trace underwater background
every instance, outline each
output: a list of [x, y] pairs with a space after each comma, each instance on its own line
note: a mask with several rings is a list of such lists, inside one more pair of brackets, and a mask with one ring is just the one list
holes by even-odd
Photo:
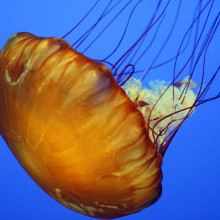
[[[183, 125], [175, 137], [165, 155], [162, 168], [163, 172], [163, 192], [160, 201], [136, 214], [120, 218], [127, 220], [145, 219], [152, 220], [176, 220], [205, 219], [220, 220], [220, 211], [219, 207], [220, 201], [220, 143], [219, 139], [220, 133], [220, 99], [198, 106], [195, 112]], [[71, 220], [76, 219], [82, 220], [91, 219], [68, 209], [59, 204], [38, 187], [36, 183], [32, 180], [18, 163], [0, 136], [0, 220], [55, 220], [60, 219]], [[1, 0], [0, 9], [0, 48], [2, 48], [9, 37], [17, 32], [29, 32], [38, 36], [49, 37], [61, 37], [66, 33], [82, 18], [95, 2], [91, 0], [72, 1], [68, 0], [64, 1], [52, 0], [45, 1], [41, 0], [36, 1], [14, 0]], [[157, 60], [161, 62], [173, 56], [177, 51], [183, 36], [191, 22], [196, 4], [189, 1], [183, 0], [173, 35], [169, 40], [165, 50]], [[113, 26], [108, 28], [108, 32], [87, 51], [86, 55], [95, 59], [101, 59], [112, 50], [111, 43], [116, 42], [122, 34], [121, 30], [126, 23], [129, 11], [123, 14]], [[131, 27], [122, 44], [118, 50], [118, 54], [123, 54], [141, 32], [143, 23], [149, 19], [148, 14], [152, 13], [156, 4], [146, 0], [141, 3], [131, 20]], [[171, 1], [164, 22], [159, 29], [158, 35], [154, 40], [150, 51], [140, 62], [138, 69], [145, 69], [150, 63], [166, 37], [171, 27], [170, 23], [175, 19], [175, 11], [177, 7], [177, 2]], [[220, 27], [212, 40], [207, 56], [205, 72], [207, 79], [211, 77], [220, 64]], [[144, 80], [145, 86], [151, 80], [159, 79], [168, 81], [172, 79], [172, 64], [153, 70]], [[77, 32], [70, 35], [65, 39], [71, 44], [96, 18], [95, 14], [103, 10], [104, 6], [102, 2], [88, 21], [78, 27]], [[214, 96], [220, 91], [220, 72], [214, 82], [206, 98]], [[220, 1], [216, 1], [211, 15], [212, 21], [220, 9]], [[201, 78], [201, 68], [198, 68], [194, 81], [198, 83]], [[111, 59], [113, 63], [120, 57], [116, 55]], [[178, 59], [182, 60], [187, 59], [182, 56]], [[193, 37], [189, 43], [193, 44]]]

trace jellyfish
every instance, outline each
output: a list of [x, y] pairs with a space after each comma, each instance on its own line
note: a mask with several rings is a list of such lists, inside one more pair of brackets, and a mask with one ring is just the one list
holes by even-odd
[[[206, 86], [204, 81], [205, 73], [205, 67], [212, 42], [218, 29], [219, 17], [215, 17], [207, 27], [208, 18], [213, 9], [214, 1], [198, 2], [191, 24], [185, 32], [174, 56], [158, 64], [157, 60], [170, 37], [175, 26], [176, 17], [172, 24], [171, 29], [149, 67], [141, 70], [137, 69], [138, 64], [144, 57], [156, 40], [163, 23], [167, 9], [170, 5], [169, 1], [164, 5], [158, 0], [157, 7], [139, 36], [131, 46], [118, 58], [116, 52], [119, 51], [132, 21], [132, 17], [141, 5], [142, 1], [130, 1], [133, 5], [128, 16], [120, 39], [112, 50], [103, 58], [89, 59], [86, 54], [93, 44], [97, 44], [99, 36], [104, 35], [104, 31], [130, 4], [121, 5], [118, 14], [114, 7], [118, 6], [109, 1], [98, 19], [73, 45], [74, 50], [65, 41], [55, 38], [39, 38], [28, 33], [21, 33], [12, 36], [1, 52], [1, 74], [6, 77], [2, 78], [1, 91], [2, 96], [1, 109], [1, 134], [20, 163], [29, 174], [50, 196], [67, 207], [83, 214], [100, 218], [111, 218], [118, 217], [136, 212], [152, 204], [158, 200], [161, 194], [161, 185], [162, 175], [161, 171], [162, 159], [168, 147], [182, 124], [195, 110], [199, 105], [218, 98], [218, 94], [209, 98], [205, 96], [218, 73], [218, 66], [211, 75]], [[173, 62], [173, 68], [171, 82], [157, 81], [151, 81], [151, 89], [143, 87], [143, 83], [153, 70], [168, 65]], [[112, 10], [117, 13], [94, 39], [89, 41], [89, 37]], [[192, 78], [199, 62], [202, 69], [201, 78], [195, 94], [196, 84]], [[178, 63], [187, 49], [188, 38], [192, 41], [193, 48], [182, 65]], [[73, 29], [77, 29], [99, 2], [97, 0], [83, 19]], [[176, 13], [177, 17], [180, 13], [180, 1]], [[153, 33], [151, 41], [147, 40], [149, 33]], [[115, 62], [110, 59], [113, 55], [117, 57]], [[68, 34], [61, 37], [65, 39], [72, 35]], [[84, 43], [88, 42], [84, 48], [80, 49]], [[189, 75], [184, 77], [185, 69]], [[71, 63], [74, 58], [79, 61]], [[139, 75], [141, 80], [134, 78]]]

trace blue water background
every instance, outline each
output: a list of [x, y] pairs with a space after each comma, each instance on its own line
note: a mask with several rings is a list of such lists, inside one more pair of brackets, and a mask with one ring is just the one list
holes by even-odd
[[[162, 182], [163, 188], [162, 196], [158, 202], [152, 206], [138, 213], [126, 217], [120, 218], [123, 220], [137, 220], [141, 219], [156, 220], [189, 220], [193, 219], [204, 220], [208, 219], [213, 220], [220, 220], [220, 161], [219, 157], [220, 153], [220, 99], [200, 106], [196, 111], [181, 128], [169, 148], [164, 158], [163, 169], [163, 173], [164, 177]], [[55, 201], [39, 188], [18, 163], [10, 151], [2, 138], [0, 138], [0, 220], [56, 220], [60, 219], [71, 220], [85, 220], [90, 218], [72, 211], [64, 207]], [[0, 48], [2, 48], [6, 41], [13, 33], [26, 31], [41, 36], [49, 37], [50, 36], [60, 37], [68, 31], [82, 17], [95, 1], [84, 0], [80, 1], [73, 1], [69, 0], [65, 1], [49, 0], [45, 1], [41, 0], [36, 1], [14, 0], [1, 0], [0, 9]], [[175, 36], [169, 40], [168, 50], [159, 59], [161, 61], [175, 53], [182, 37], [190, 23], [195, 5], [189, 1], [184, 0], [181, 9], [180, 15], [181, 17], [177, 24]], [[93, 58], [103, 57], [110, 51], [109, 46], [121, 36], [121, 30], [126, 21], [121, 18], [121, 25], [118, 24], [106, 34], [106, 38], [101, 40], [86, 54]], [[135, 25], [126, 38], [126, 42], [119, 51], [125, 51], [126, 46], [131, 45], [132, 41], [136, 36], [131, 35], [139, 33], [142, 23], [149, 18], [143, 18], [153, 11], [153, 7], [149, 1], [144, 1], [138, 11], [137, 16], [133, 17], [132, 21]], [[218, 30], [214, 39], [210, 47], [210, 53], [208, 54], [206, 72], [207, 76], [211, 76], [220, 63], [220, 30]], [[147, 67], [149, 61], [160, 46], [168, 31], [169, 27], [169, 22], [162, 26], [158, 38], [153, 42], [152, 51], [140, 64], [140, 69]], [[172, 77], [171, 69], [161, 68], [152, 73], [146, 80], [145, 83], [149, 80], [158, 78], [168, 80]], [[216, 94], [220, 87], [220, 73], [213, 86], [210, 96]], [[178, 1], [171, 1], [171, 6], [167, 13], [171, 16], [170, 21], [173, 21], [174, 12]], [[216, 1], [213, 14], [216, 14], [220, 9], [220, 1]], [[76, 39], [74, 34], [66, 39], [71, 43]], [[197, 81], [202, 74], [198, 72], [196, 77]], [[81, 25], [79, 31], [76, 35], [81, 33]], [[124, 17], [128, 16], [125, 12]], [[108, 40], [107, 35], [111, 36]], [[99, 10], [102, 10], [100, 5]]]

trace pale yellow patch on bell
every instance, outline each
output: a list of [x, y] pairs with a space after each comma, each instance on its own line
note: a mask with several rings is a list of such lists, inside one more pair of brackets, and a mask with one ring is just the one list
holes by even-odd
[[13, 86], [14, 86], [23, 82], [24, 79], [27, 75], [29, 71], [29, 66], [31, 61], [31, 57], [28, 61], [26, 65], [26, 66], [25, 70], [21, 73], [19, 77], [16, 81], [12, 82], [11, 76], [9, 75], [8, 70], [9, 65], [17, 58], [15, 57], [13, 57], [10, 61], [6, 69], [5, 73], [6, 81]]

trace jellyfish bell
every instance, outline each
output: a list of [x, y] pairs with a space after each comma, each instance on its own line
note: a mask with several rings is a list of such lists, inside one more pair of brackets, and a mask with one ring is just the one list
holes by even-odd
[[1, 135], [19, 162], [34, 180], [52, 197], [67, 207], [84, 214], [101, 218], [114, 218], [136, 212], [153, 203], [158, 199], [161, 193], [161, 181], [162, 177], [161, 168], [162, 158], [155, 148], [147, 135], [144, 118], [131, 100], [127, 97], [125, 92], [115, 81], [111, 72], [103, 64], [95, 62], [76, 52], [65, 41], [54, 38], [39, 38], [27, 33], [20, 33], [11, 37], [1, 52], [1, 91], [2, 96], [1, 105]]
[[[28, 33], [19, 33], [12, 36], [1, 51], [0, 58], [0, 109], [1, 113], [0, 122], [0, 133], [19, 162], [40, 187], [56, 200], [65, 206], [80, 213], [97, 218], [114, 218], [130, 214], [141, 210], [157, 201], [161, 194], [161, 185], [162, 175], [161, 168], [163, 155], [181, 125], [191, 114], [197, 105], [202, 104], [202, 99], [194, 93], [193, 88], [195, 84], [191, 79], [192, 73], [187, 79], [180, 79], [174, 75], [175, 80], [168, 85], [162, 81], [151, 83], [151, 89], [143, 87], [141, 80], [132, 77], [133, 70], [132, 65], [123, 66], [123, 60], [133, 49], [137, 47], [150, 28], [150, 26], [128, 51], [112, 67], [112, 71], [106, 67], [108, 59], [98, 60], [104, 62], [97, 62], [76, 51], [63, 40], [56, 38], [47, 38], [37, 37]], [[197, 87], [202, 90], [202, 84]], [[118, 66], [122, 65], [122, 72]], [[179, 54], [175, 59], [180, 58]]]

